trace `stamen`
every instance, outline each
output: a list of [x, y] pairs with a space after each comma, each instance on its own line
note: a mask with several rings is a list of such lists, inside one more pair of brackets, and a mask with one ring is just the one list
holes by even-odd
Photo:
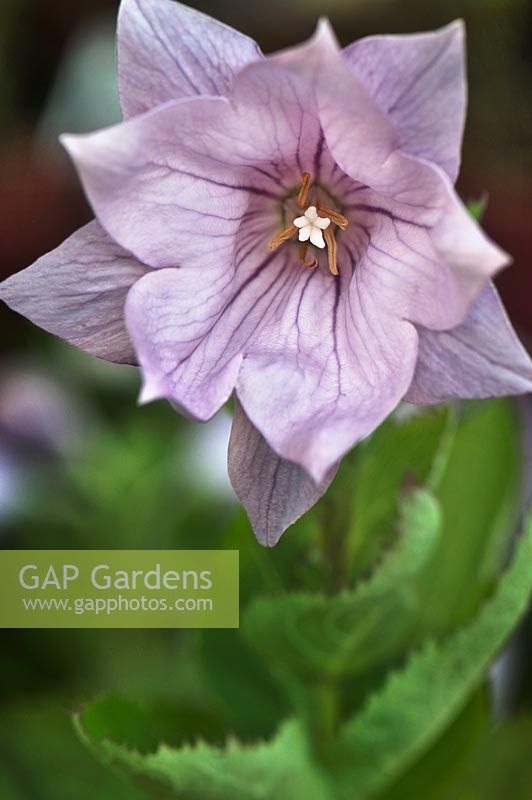
[[297, 199], [298, 206], [302, 209], [305, 209], [307, 206], [308, 198], [311, 182], [311, 176], [309, 172], [304, 172], [301, 176], [301, 187]]
[[297, 204], [304, 214], [295, 218], [291, 224], [275, 236], [269, 243], [269, 249], [274, 250], [287, 241], [297, 235], [300, 243], [299, 250], [300, 263], [311, 270], [319, 265], [316, 257], [308, 258], [308, 248], [310, 244], [320, 249], [327, 248], [328, 266], [330, 273], [335, 276], [340, 275], [337, 264], [337, 245], [333, 225], [345, 232], [349, 221], [340, 212], [323, 205], [319, 201], [318, 186], [313, 192], [311, 174], [305, 171], [301, 176], [301, 184], [297, 197]]
[[274, 250], [278, 248], [283, 243], [291, 238], [298, 233], [298, 228], [294, 225], [290, 225], [274, 237], [269, 243], [269, 249]]
[[300, 260], [304, 266], [310, 269], [314, 268], [318, 265], [318, 261], [315, 257], [308, 261], [307, 260], [308, 242], [304, 242], [300, 244]]
[[322, 215], [329, 218], [331, 222], [335, 224], [343, 230], [345, 230], [348, 226], [348, 221], [343, 215], [338, 212], [334, 210], [319, 204], [318, 207], [318, 212]]
[[328, 264], [331, 274], [337, 276], [339, 275], [337, 264], [337, 245], [335, 237], [330, 227], [323, 231], [323, 233], [327, 247], [328, 253]]

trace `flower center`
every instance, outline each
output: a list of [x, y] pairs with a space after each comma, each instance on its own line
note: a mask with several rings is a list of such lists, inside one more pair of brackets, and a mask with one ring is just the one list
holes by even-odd
[[270, 250], [274, 250], [282, 244], [297, 235], [300, 243], [300, 261], [306, 268], [315, 268], [318, 264], [318, 260], [314, 257], [308, 260], [308, 247], [310, 243], [320, 249], [328, 248], [328, 264], [331, 274], [338, 275], [337, 258], [337, 245], [335, 236], [334, 227], [344, 230], [348, 227], [348, 220], [336, 210], [326, 207], [317, 199], [314, 205], [307, 206], [312, 190], [312, 181], [310, 173], [304, 172], [301, 177], [301, 184], [297, 199], [297, 205], [304, 212], [302, 216], [296, 217], [291, 225], [285, 228], [272, 239], [269, 244]]

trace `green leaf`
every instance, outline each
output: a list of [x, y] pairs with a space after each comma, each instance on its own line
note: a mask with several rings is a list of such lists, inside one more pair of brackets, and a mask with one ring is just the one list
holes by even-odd
[[443, 405], [421, 410], [410, 407], [403, 407], [357, 448], [357, 471], [345, 477], [351, 482], [340, 488], [346, 497], [351, 497], [351, 519], [349, 543], [349, 558], [353, 574], [362, 574], [368, 570], [378, 556], [383, 545], [393, 541], [396, 533], [399, 501], [405, 482], [431, 487], [445, 465], [456, 427], [456, 416], [451, 406]]
[[244, 615], [243, 628], [245, 634], [276, 674], [309, 683], [319, 683], [359, 674], [379, 663], [385, 663], [402, 648], [414, 622], [416, 608], [415, 595], [408, 581], [423, 565], [436, 543], [440, 521], [437, 504], [427, 491], [416, 491], [404, 501], [401, 533], [398, 546], [383, 561], [372, 577], [351, 590], [335, 595], [291, 594], [276, 598], [261, 598], [255, 601]]
[[431, 751], [388, 791], [379, 795], [379, 800], [410, 800], [427, 796], [427, 791], [430, 786], [430, 800], [499, 800], [506, 797], [516, 800], [530, 800], [532, 793], [532, 717], [527, 716], [500, 723], [496, 723], [489, 719], [486, 710], [485, 693], [477, 692], [473, 700]]
[[487, 733], [477, 746], [477, 751], [471, 761], [466, 775], [452, 787], [453, 794], [449, 796], [463, 800], [499, 800], [506, 797], [516, 800], [529, 800], [532, 795], [532, 716], [527, 716], [500, 724]]
[[75, 726], [82, 739], [105, 764], [124, 770], [154, 797], [184, 800], [277, 800], [306, 800], [309, 796], [316, 800], [334, 800], [325, 780], [314, 768], [309, 760], [304, 736], [295, 722], [286, 723], [273, 741], [245, 746], [231, 740], [225, 748], [217, 748], [201, 742], [194, 745], [185, 745], [179, 751], [162, 745], [153, 753], [144, 754], [115, 742], [111, 738], [99, 739], [100, 725], [93, 731], [89, 714], [75, 716]]
[[488, 203], [488, 196], [485, 192], [478, 200], [474, 200], [468, 201], [466, 205], [468, 210], [471, 215], [475, 220], [480, 222], [484, 216]]
[[[430, 800], [466, 800], [464, 783], [474, 761], [481, 741], [493, 723], [489, 700], [489, 693], [485, 685], [476, 690], [464, 709], [427, 752], [413, 764], [411, 768], [383, 794], [379, 794], [379, 800], [410, 800], [427, 796], [430, 786]], [[488, 799], [482, 794], [482, 800]], [[474, 799], [479, 800], [479, 794]]]
[[239, 737], [248, 740], [272, 735], [278, 727], [280, 722], [288, 713], [287, 703], [267, 671], [267, 663], [255, 653], [243, 639], [240, 630], [220, 630], [210, 629], [200, 632], [200, 652], [205, 682], [212, 689], [220, 708], [227, 729]]
[[433, 495], [427, 490], [418, 489], [403, 496], [400, 509], [399, 541], [385, 557], [375, 570], [371, 578], [358, 589], [359, 594], [366, 592], [375, 593], [396, 584], [402, 584], [406, 579], [415, 577], [424, 567], [428, 560], [432, 556], [441, 536], [442, 516], [439, 504]]
[[179, 705], [172, 703], [141, 703], [132, 701], [118, 695], [108, 695], [93, 702], [84, 712], [84, 724], [96, 738], [102, 739], [107, 738], [143, 753], [157, 750], [160, 741], [164, 741], [168, 744], [179, 744], [186, 739], [204, 738], [221, 742], [224, 738], [224, 730], [216, 715], [194, 704], [181, 701]]
[[355, 800], [372, 797], [392, 783], [430, 746], [456, 716], [482, 678], [490, 663], [526, 609], [529, 601], [532, 587], [532, 519], [529, 519], [524, 539], [520, 543], [512, 565], [501, 579], [493, 598], [487, 602], [473, 622], [440, 644], [429, 642], [411, 658], [405, 667], [391, 676], [382, 690], [371, 697], [363, 710], [345, 725], [340, 737], [335, 766], [340, 798]]
[[245, 619], [245, 631], [264, 658], [268, 658], [274, 673], [295, 678], [306, 683], [318, 683], [358, 674], [371, 667], [376, 661], [385, 660], [401, 646], [413, 620], [413, 595], [407, 589], [399, 590], [394, 589], [375, 595], [365, 592], [360, 596], [347, 592], [330, 598], [296, 593], [281, 599], [255, 601]]
[[519, 447], [516, 422], [511, 404], [503, 399], [467, 404], [453, 438], [445, 469], [441, 471], [435, 490], [442, 509], [443, 521], [442, 536], [419, 580], [422, 612], [418, 627], [419, 641], [426, 635], [445, 634], [474, 615], [483, 599], [492, 588], [504, 562], [509, 540], [517, 525]]
[[[417, 764], [404, 780], [399, 781], [389, 792], [379, 796], [379, 800], [407, 800], [425, 796], [430, 786], [430, 800], [499, 800], [506, 797], [516, 800], [530, 800], [532, 793], [532, 718], [528, 716], [501, 723], [484, 723], [482, 731], [470, 723], [473, 710], [468, 707], [467, 716], [470, 724], [453, 725], [431, 753], [431, 758], [422, 759], [423, 770]], [[437, 753], [439, 757], [437, 762], [434, 757]], [[453, 733], [458, 738], [453, 741]]]

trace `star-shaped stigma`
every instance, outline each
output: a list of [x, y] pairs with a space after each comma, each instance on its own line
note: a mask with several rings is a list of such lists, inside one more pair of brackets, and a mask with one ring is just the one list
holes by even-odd
[[299, 242], [305, 242], [310, 241], [310, 243], [321, 249], [325, 249], [325, 242], [322, 231], [326, 230], [332, 221], [326, 217], [320, 217], [315, 206], [308, 207], [303, 216], [294, 219], [294, 224], [299, 230]]

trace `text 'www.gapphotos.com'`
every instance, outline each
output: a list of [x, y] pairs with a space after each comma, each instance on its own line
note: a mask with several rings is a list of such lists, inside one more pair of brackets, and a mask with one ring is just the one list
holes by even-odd
[[101, 615], [109, 615], [122, 612], [161, 612], [182, 613], [214, 610], [214, 603], [212, 598], [200, 598], [182, 597], [169, 599], [161, 598], [150, 598], [143, 596], [136, 598], [129, 598], [121, 595], [114, 598], [85, 598], [81, 597], [72, 599], [62, 598], [23, 598], [22, 602], [25, 610], [29, 612], [45, 612], [56, 611], [72, 613], [78, 615], [88, 614]]

